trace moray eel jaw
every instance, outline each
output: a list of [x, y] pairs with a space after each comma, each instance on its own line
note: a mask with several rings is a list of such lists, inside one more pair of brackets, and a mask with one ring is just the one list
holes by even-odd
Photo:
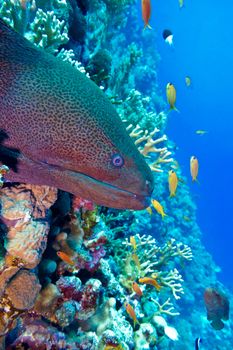
[[59, 166], [54, 166], [46, 163], [34, 161], [20, 154], [17, 160], [18, 164], [18, 171], [16, 172], [11, 170], [6, 177], [9, 181], [20, 182], [25, 182], [40, 185], [47, 185], [53, 187], [55, 181], [58, 188], [84, 198], [91, 200], [96, 204], [119, 209], [124, 209], [126, 208], [136, 210], [141, 210], [149, 206], [151, 193], [153, 189], [152, 183], [146, 183], [145, 191], [141, 191], [140, 194], [134, 193], [105, 182], [96, 179], [85, 174], [69, 170]]

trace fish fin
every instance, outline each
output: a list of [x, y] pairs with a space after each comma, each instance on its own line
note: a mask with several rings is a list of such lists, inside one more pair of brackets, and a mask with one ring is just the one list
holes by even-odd
[[4, 165], [8, 166], [8, 168], [13, 170], [16, 174], [18, 171], [18, 159], [20, 155], [20, 151], [18, 149], [10, 148], [5, 147], [0, 144], [0, 162]]
[[170, 198], [175, 197], [177, 195], [175, 193], [171, 193], [169, 197]]
[[216, 330], [220, 330], [224, 328], [224, 324], [221, 319], [216, 319], [212, 321], [211, 326]]

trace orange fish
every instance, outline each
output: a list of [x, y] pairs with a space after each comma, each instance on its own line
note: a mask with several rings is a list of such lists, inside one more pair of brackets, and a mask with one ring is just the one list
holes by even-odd
[[135, 293], [140, 297], [144, 294], [143, 293], [139, 286], [136, 282], [133, 282], [132, 284], [132, 288]]
[[139, 281], [139, 283], [152, 285], [153, 286], [159, 291], [160, 291], [161, 287], [155, 279], [148, 277], [143, 277], [145, 278], [140, 278]]
[[58, 251], [57, 254], [60, 259], [66, 263], [73, 266], [75, 265], [74, 261], [65, 253], [61, 251]]
[[150, 25], [149, 26], [149, 22], [151, 15], [151, 4], [150, 0], [142, 0], [141, 5], [142, 3], [142, 15], [144, 22], [144, 29], [147, 28], [152, 29]]
[[175, 195], [178, 183], [178, 178], [174, 170], [170, 170], [169, 172], [168, 181], [169, 185], [170, 197], [176, 196]]
[[134, 250], [138, 249], [137, 248], [137, 245], [136, 240], [134, 236], [130, 236], [130, 243]]
[[154, 199], [152, 200], [151, 201], [151, 202], [156, 211], [162, 216], [162, 220], [164, 217], [165, 216], [167, 216], [164, 212], [163, 206], [156, 200]]
[[133, 320], [134, 324], [134, 329], [137, 322], [139, 325], [139, 321], [137, 319], [134, 308], [128, 303], [126, 301], [124, 305], [126, 310], [126, 311], [132, 320]]
[[197, 181], [198, 172], [199, 166], [198, 159], [194, 156], [193, 155], [190, 159], [190, 171], [192, 179], [192, 181]]
[[139, 271], [141, 269], [141, 265], [138, 257], [136, 253], [132, 254], [132, 259], [137, 267], [138, 267]]

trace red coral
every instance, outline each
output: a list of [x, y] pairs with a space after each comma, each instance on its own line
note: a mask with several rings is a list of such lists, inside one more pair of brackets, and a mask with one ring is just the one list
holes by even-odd
[[85, 285], [83, 289], [83, 292], [82, 297], [80, 301], [80, 309], [75, 317], [79, 320], [86, 320], [90, 317], [95, 313], [98, 306], [99, 297], [102, 285], [100, 281], [96, 279], [90, 279]]
[[81, 281], [78, 277], [72, 276], [68, 276], [64, 277], [60, 277], [56, 284], [59, 290], [62, 294], [64, 300], [73, 300], [78, 301], [81, 299], [82, 295], [82, 285]]
[[88, 200], [84, 199], [80, 197], [75, 196], [73, 200], [73, 207], [74, 211], [76, 211], [82, 208], [85, 210], [89, 210], [91, 211], [95, 209], [95, 207], [94, 203]]

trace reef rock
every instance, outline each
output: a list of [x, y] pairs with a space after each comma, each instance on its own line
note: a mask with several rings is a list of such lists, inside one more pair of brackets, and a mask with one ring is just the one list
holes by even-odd
[[2, 189], [0, 194], [1, 218], [7, 227], [6, 238], [6, 243], [5, 247], [7, 251], [7, 257], [6, 261], [7, 265], [14, 265], [15, 263], [12, 264], [12, 260], [18, 260], [25, 268], [33, 268], [37, 266], [46, 247], [47, 241], [47, 237], [49, 230], [49, 209], [53, 204], [57, 197], [57, 190], [46, 186], [27, 185], [21, 184], [20, 185], [7, 187]]

